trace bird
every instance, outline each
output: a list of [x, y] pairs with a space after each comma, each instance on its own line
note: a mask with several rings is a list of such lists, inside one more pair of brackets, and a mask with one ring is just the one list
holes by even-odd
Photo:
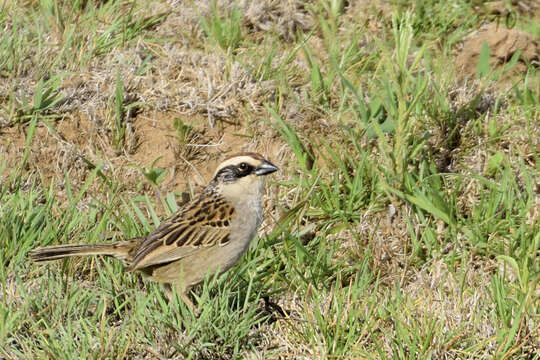
[[164, 284], [171, 300], [175, 291], [187, 305], [195, 309], [188, 295], [192, 287], [202, 282], [208, 275], [221, 274], [235, 265], [247, 250], [262, 221], [262, 200], [266, 176], [280, 169], [258, 153], [245, 152], [235, 154], [224, 159], [217, 167], [212, 179], [198, 197], [183, 205], [148, 235], [123, 241], [101, 244], [72, 244], [41, 247], [30, 251], [29, 256], [36, 262], [41, 262], [60, 259], [68, 257], [100, 255], [112, 257], [122, 261], [126, 272], [140, 271], [146, 277], [153, 281]]

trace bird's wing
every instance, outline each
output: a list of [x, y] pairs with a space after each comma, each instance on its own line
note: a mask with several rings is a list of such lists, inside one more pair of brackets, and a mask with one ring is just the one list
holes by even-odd
[[125, 270], [132, 271], [154, 265], [168, 263], [185, 257], [203, 247], [222, 246], [229, 242], [230, 225], [236, 209], [224, 199], [213, 196], [201, 196], [200, 198], [188, 204], [166, 220], [155, 230], [144, 239], [134, 253], [131, 264]]

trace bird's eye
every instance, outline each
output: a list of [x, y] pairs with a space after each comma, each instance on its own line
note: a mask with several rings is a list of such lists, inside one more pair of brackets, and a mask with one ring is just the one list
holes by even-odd
[[238, 165], [237, 175], [241, 177], [249, 175], [252, 171], [253, 168], [247, 163], [243, 162]]

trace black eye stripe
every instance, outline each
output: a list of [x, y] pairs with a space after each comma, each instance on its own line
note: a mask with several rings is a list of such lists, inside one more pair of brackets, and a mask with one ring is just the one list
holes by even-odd
[[225, 182], [230, 181], [234, 181], [234, 180], [248, 175], [254, 172], [255, 168], [251, 165], [245, 162], [235, 165], [230, 165], [223, 168], [218, 171], [214, 179], [220, 179]]

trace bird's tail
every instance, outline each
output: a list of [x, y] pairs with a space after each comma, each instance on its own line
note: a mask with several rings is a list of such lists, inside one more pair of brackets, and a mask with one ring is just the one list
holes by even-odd
[[129, 241], [124, 241], [107, 244], [75, 245], [64, 245], [50, 246], [42, 248], [37, 248], [29, 252], [29, 256], [35, 261], [39, 262], [56, 260], [68, 257], [97, 255], [112, 256], [125, 262], [130, 260], [130, 253], [134, 246], [135, 240], [127, 240]]

